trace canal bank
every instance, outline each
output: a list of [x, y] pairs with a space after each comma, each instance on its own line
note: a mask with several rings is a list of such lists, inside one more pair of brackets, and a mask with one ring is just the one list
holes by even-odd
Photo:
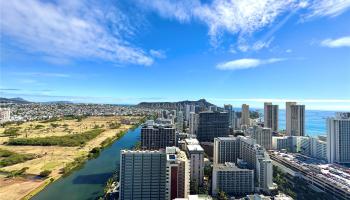
[[95, 159], [88, 160], [81, 168], [74, 171], [66, 177], [63, 177], [49, 185], [31, 199], [34, 200], [44, 200], [48, 199], [52, 200], [69, 199], [95, 199], [104, 194], [104, 189], [106, 181], [108, 180], [119, 166], [120, 150], [123, 149], [130, 149], [140, 140], [140, 128], [132, 130], [129, 130], [126, 134], [109, 146], [102, 150], [97, 158]]

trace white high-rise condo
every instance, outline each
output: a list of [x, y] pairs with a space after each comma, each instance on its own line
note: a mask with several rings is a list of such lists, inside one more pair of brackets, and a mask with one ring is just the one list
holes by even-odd
[[120, 160], [120, 188], [119, 199], [124, 200], [143, 199], [145, 198], [162, 200], [166, 199], [166, 168], [167, 158], [165, 152], [159, 151], [134, 151], [122, 150]]
[[350, 162], [350, 112], [345, 112], [347, 113], [337, 113], [336, 117], [334, 118], [328, 118], [327, 121], [327, 152], [328, 162], [333, 163], [349, 164]]
[[191, 109], [191, 105], [186, 105], [185, 108], [185, 120], [188, 121], [190, 116]]
[[271, 128], [272, 131], [277, 132], [278, 130], [278, 105], [274, 105], [270, 102], [265, 102], [264, 105], [264, 127]]
[[286, 134], [290, 136], [304, 136], [305, 134], [305, 105], [297, 105], [296, 102], [286, 102]]
[[[198, 189], [198, 187], [203, 185], [204, 169], [204, 149], [199, 145], [199, 141], [196, 139], [187, 139], [185, 140], [186, 144], [186, 149], [187, 155], [190, 161], [190, 171], [191, 187]], [[193, 187], [192, 186], [193, 183]]]
[[120, 188], [119, 199], [122, 200], [148, 199], [163, 200], [169, 200], [177, 198], [187, 198], [189, 193], [190, 183], [190, 163], [185, 153], [176, 147], [167, 147], [164, 151], [164, 149], [157, 151], [139, 151], [121, 150], [120, 171]]
[[249, 128], [247, 131], [247, 132], [252, 138], [256, 140], [257, 144], [261, 145], [263, 147], [268, 150], [271, 149], [272, 149], [272, 133], [271, 128], [268, 128], [254, 125], [254, 126]]
[[[235, 137], [229, 136], [231, 137], [219, 137], [214, 139], [214, 166], [219, 164], [223, 164], [227, 162], [237, 163], [238, 166], [242, 165], [246, 168], [254, 170], [254, 175], [257, 181], [257, 187], [261, 190], [269, 194], [271, 191], [276, 189], [276, 184], [273, 183], [272, 179], [273, 175], [272, 162], [266, 150], [256, 143], [254, 139], [247, 137], [241, 136]], [[217, 188], [216, 187], [213, 180], [213, 188]]]
[[193, 135], [196, 135], [198, 130], [198, 127], [199, 115], [194, 112], [192, 112], [190, 113], [189, 124], [189, 133]]

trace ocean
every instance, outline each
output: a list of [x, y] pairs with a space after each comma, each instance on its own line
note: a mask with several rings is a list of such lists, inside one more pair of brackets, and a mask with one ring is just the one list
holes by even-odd
[[[326, 125], [326, 118], [331, 117], [335, 116], [336, 112], [337, 111], [327, 111], [309, 110], [305, 110], [305, 127], [306, 135], [311, 136], [325, 135], [327, 134]], [[280, 130], [285, 129], [286, 125], [285, 118], [286, 118], [285, 114], [285, 110], [284, 110], [279, 109], [279, 128]], [[261, 115], [262, 117], [263, 115], [263, 109], [257, 109]]]

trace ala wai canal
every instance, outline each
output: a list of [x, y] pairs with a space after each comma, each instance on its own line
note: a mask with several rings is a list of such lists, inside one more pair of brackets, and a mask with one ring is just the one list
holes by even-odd
[[32, 200], [60, 200], [64, 199], [75, 200], [94, 200], [104, 194], [104, 189], [106, 181], [109, 179], [119, 166], [120, 152], [121, 149], [130, 149], [140, 140], [140, 128], [128, 131], [123, 137], [116, 141], [110, 146], [101, 151], [98, 157], [87, 161], [82, 168], [74, 171], [69, 175], [60, 179], [49, 185], [31, 199]]

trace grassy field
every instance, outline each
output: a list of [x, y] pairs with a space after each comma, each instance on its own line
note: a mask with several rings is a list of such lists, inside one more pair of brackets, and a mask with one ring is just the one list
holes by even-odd
[[83, 133], [66, 135], [64, 136], [51, 136], [36, 138], [10, 138], [8, 142], [6, 143], [7, 145], [32, 146], [68, 146], [72, 147], [77, 146], [83, 146], [87, 142], [98, 136], [98, 135], [104, 131], [104, 129], [100, 129], [96, 128], [97, 129], [90, 130]]
[[[0, 170], [3, 174], [0, 174], [0, 200], [6, 197], [7, 200], [16, 199], [20, 199], [46, 183], [51, 179], [55, 180], [61, 177], [65, 171], [73, 168], [84, 161], [91, 153], [107, 144], [125, 131], [132, 127], [132, 125], [121, 123], [126, 120], [137, 123], [141, 120], [141, 117], [113, 116], [111, 117], [91, 117], [79, 119], [67, 119], [27, 122], [19, 125], [13, 124], [0, 128], [0, 155], [2, 150], [6, 154], [7, 151], [12, 152], [15, 157], [16, 162], [6, 166], [0, 166]], [[6, 178], [6, 174], [22, 170], [26, 169], [23, 175], [11, 178]], [[49, 177], [32, 179], [45, 171], [50, 171]], [[32, 156], [31, 159], [18, 159], [19, 156]], [[6, 158], [0, 156], [1, 161]]]
[[12, 165], [30, 160], [35, 158], [35, 156], [31, 154], [20, 154], [12, 151], [1, 149], [0, 150], [0, 168]]

